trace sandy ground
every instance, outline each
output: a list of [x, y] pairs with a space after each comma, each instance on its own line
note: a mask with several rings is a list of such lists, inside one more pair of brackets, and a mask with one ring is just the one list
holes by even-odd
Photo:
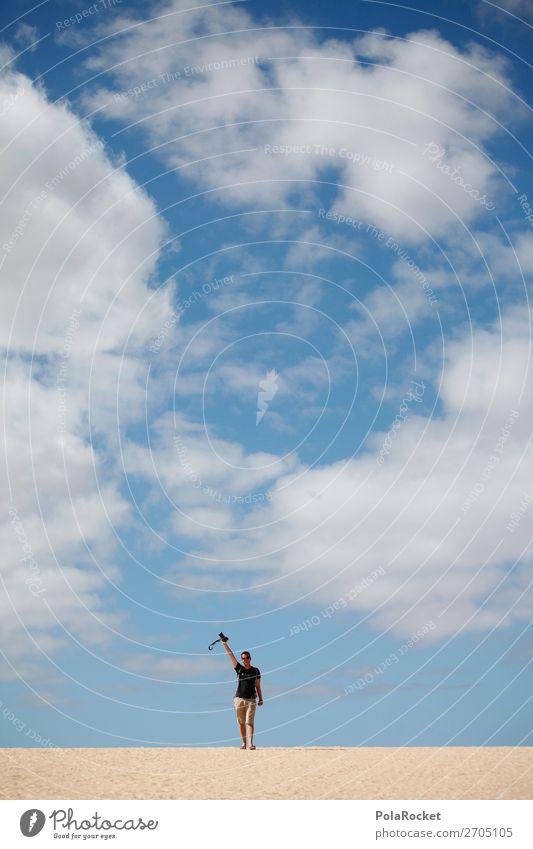
[[9, 799], [310, 799], [533, 799], [533, 748], [483, 748], [455, 747], [451, 748], [272, 748], [242, 751], [229, 748], [187, 748], [17, 749], [0, 749], [0, 798]]

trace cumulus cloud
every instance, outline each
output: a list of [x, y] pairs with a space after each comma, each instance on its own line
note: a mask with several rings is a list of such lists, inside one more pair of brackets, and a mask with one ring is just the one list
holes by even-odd
[[[2, 637], [21, 674], [37, 675], [38, 648], [54, 653], [69, 643], [67, 629], [87, 642], [103, 643], [123, 621], [105, 602], [105, 588], [122, 580], [115, 558], [113, 527], [127, 528], [133, 508], [120, 489], [119, 469], [148, 483], [150, 502], [169, 506], [167, 538], [188, 548], [173, 574], [193, 574], [193, 584], [242, 588], [245, 580], [278, 603], [349, 598], [347, 607], [376, 626], [407, 634], [434, 620], [433, 638], [526, 619], [527, 516], [509, 531], [511, 509], [519, 509], [530, 484], [526, 473], [532, 408], [529, 374], [529, 312], [507, 309], [503, 327], [461, 329], [447, 345], [442, 377], [432, 375], [442, 408], [432, 417], [413, 401], [380, 465], [377, 461], [388, 431], [372, 434], [359, 456], [313, 468], [294, 453], [245, 449], [237, 440], [206, 432], [198, 416], [159, 414], [150, 447], [118, 431], [145, 415], [146, 351], [172, 314], [173, 290], [153, 286], [167, 229], [153, 202], [70, 106], [52, 103], [25, 75], [10, 70], [0, 80], [4, 108], [0, 130], [4, 161], [0, 221], [4, 306], [0, 319], [0, 344], [7, 355], [5, 386], [7, 477], [4, 483]], [[348, 41], [319, 40], [304, 29], [259, 29], [246, 9], [227, 5], [190, 8], [186, 0], [173, 0], [142, 26], [131, 12], [114, 17], [112, 27], [123, 31], [93, 50], [85, 69], [97, 75], [82, 97], [83, 104], [157, 146], [156, 154], [196, 188], [216, 190], [210, 197], [228, 206], [261, 207], [304, 199], [318, 210], [319, 180], [337, 180], [335, 207], [413, 242], [424, 240], [428, 222], [433, 236], [448, 235], [456, 216], [474, 223], [498, 190], [498, 175], [485, 151], [492, 139], [520, 114], [504, 61], [474, 45], [456, 48], [434, 31], [417, 32], [401, 40], [381, 31]], [[374, 290], [361, 301], [393, 339], [432, 313], [427, 297], [410, 270], [398, 262], [392, 291]], [[199, 335], [174, 393], [179, 403], [192, 405], [203, 392], [204, 367], [234, 335], [228, 324]], [[303, 408], [305, 398], [318, 405], [325, 378], [312, 357], [285, 370], [279, 382], [279, 402]], [[150, 390], [166, 409], [176, 344], [186, 345], [202, 325], [187, 318], [185, 330], [177, 320], [154, 364]], [[262, 370], [252, 361], [222, 367], [218, 384], [254, 399]], [[287, 270], [329, 255], [314, 224], [285, 254]], [[385, 574], [351, 600], [350, 589], [380, 565]], [[531, 240], [519, 235], [514, 248], [525, 269], [531, 267]], [[162, 674], [189, 673], [181, 658], [172, 658], [157, 667]], [[342, 329], [360, 341], [368, 327], [356, 318]], [[510, 253], [492, 240], [493, 254], [503, 266]], [[153, 669], [149, 655], [132, 660], [132, 669]], [[307, 278], [301, 285], [302, 298], [319, 298]], [[351, 241], [337, 234], [329, 243], [341, 252]], [[241, 302], [237, 286], [220, 296]], [[300, 315], [299, 331], [305, 336], [312, 324]], [[338, 375], [347, 376], [340, 358], [332, 362]], [[295, 329], [278, 315], [278, 331]]]
[[[173, 533], [187, 540], [187, 551], [191, 541], [217, 535], [220, 529], [232, 529], [239, 526], [245, 507], [265, 503], [269, 497], [269, 484], [299, 465], [296, 455], [282, 457], [270, 452], [248, 452], [235, 440], [225, 440], [206, 432], [204, 427], [182, 415], [165, 414], [156, 421], [150, 447], [140, 443], [126, 442], [123, 448], [122, 458], [126, 475], [140, 475], [152, 483], [159, 501], [164, 504], [168, 498], [174, 507], [170, 520]], [[168, 518], [163, 513], [164, 523], [168, 527]]]
[[[423, 240], [428, 222], [433, 236], [446, 234], [457, 216], [468, 222], [477, 218], [494, 199], [498, 186], [497, 172], [484, 150], [492, 138], [520, 114], [504, 60], [471, 43], [460, 51], [435, 31], [421, 31], [396, 39], [383, 32], [369, 33], [350, 42], [331, 39], [320, 41], [304, 29], [259, 29], [246, 9], [226, 5], [185, 10], [179, 1], [160, 6], [160, 15], [141, 26], [130, 26], [90, 56], [86, 68], [96, 73], [99, 87], [85, 93], [84, 103], [135, 132], [144, 134], [169, 165], [204, 188], [215, 189], [213, 197], [225, 203], [252, 204], [255, 208], [296, 198], [316, 201], [319, 180], [337, 180], [337, 208], [366, 218], [407, 240]], [[428, 155], [428, 145], [442, 153], [438, 163]]]
[[[401, 40], [379, 31], [348, 42], [320, 41], [302, 31], [249, 31], [253, 21], [244, 9], [214, 9], [185, 12], [182, 4], [166, 4], [162, 18], [130, 30], [92, 56], [87, 67], [113, 81], [85, 95], [85, 103], [149, 140], [170, 165], [201, 188], [225, 187], [217, 199], [227, 205], [247, 204], [257, 208], [298, 199], [315, 204], [319, 190], [311, 181], [334, 178], [337, 182], [336, 210], [374, 223], [408, 242], [449, 235], [456, 217], [470, 225], [490, 208], [498, 191], [497, 171], [485, 151], [492, 139], [522, 113], [511, 90], [506, 62], [473, 44], [458, 50], [433, 30], [414, 33]], [[463, 630], [474, 631], [526, 618], [527, 525], [508, 530], [510, 505], [518, 505], [529, 484], [522, 459], [528, 448], [531, 397], [520, 389], [529, 370], [529, 319], [508, 309], [504, 328], [463, 328], [447, 343], [442, 375], [431, 375], [442, 406], [432, 417], [412, 404], [381, 465], [376, 462], [389, 435], [386, 431], [372, 434], [360, 456], [317, 468], [278, 469], [268, 485], [273, 497], [244, 518], [235, 504], [205, 504], [181, 473], [167, 476], [177, 502], [193, 512], [175, 521], [174, 530], [197, 544], [176, 568], [182, 577], [189, 569], [197, 586], [220, 587], [219, 563], [225, 563], [224, 587], [254, 586], [277, 604], [315, 598], [320, 605], [348, 594], [372, 569], [382, 566], [386, 574], [347, 605], [378, 628], [393, 628], [404, 636], [433, 620], [432, 640]], [[362, 300], [362, 309], [385, 329], [388, 353], [398, 336], [434, 314], [423, 286], [406, 264], [396, 263], [392, 289], [375, 289]], [[235, 492], [234, 471], [216, 462], [197, 431], [191, 450], [194, 468], [216, 477], [216, 493]], [[371, 321], [353, 320], [344, 329], [366, 349]], [[225, 374], [250, 388], [257, 378], [252, 366]], [[309, 249], [291, 248], [286, 261], [290, 268], [310, 259]], [[198, 373], [178, 391], [188, 396], [200, 383]], [[161, 446], [157, 465], [170, 470], [169, 452]], [[521, 236], [516, 246], [527, 265], [529, 247]], [[238, 485], [252, 491], [254, 483], [247, 474]], [[309, 229], [302, 242], [317, 241], [316, 229]], [[248, 55], [260, 58], [240, 65], [234, 60]], [[243, 462], [244, 454], [232, 444], [233, 457]]]
[[96, 134], [65, 106], [51, 104], [23, 75], [12, 73], [2, 77], [2, 95], [12, 104], [1, 123], [0, 136], [6, 160], [0, 218], [4, 307], [0, 321], [0, 343], [6, 347], [14, 345], [18, 351], [62, 354], [71, 315], [78, 309], [80, 315], [69, 357], [85, 357], [94, 351], [116, 349], [132, 332], [132, 345], [161, 323], [168, 312], [168, 296], [148, 297], [146, 287], [154, 271], [165, 228], [151, 200], [135, 184], [122, 167], [114, 168]]
[[[272, 501], [251, 517], [239, 533], [221, 534], [205, 542], [185, 564], [217, 579], [212, 563], [225, 560], [235, 585], [268, 594], [274, 603], [291, 604], [303, 599], [320, 607], [344, 597], [345, 607], [380, 630], [390, 628], [403, 637], [429, 622], [436, 623], [428, 639], [441, 640], [451, 634], [481, 631], [492, 626], [505, 627], [530, 617], [529, 571], [531, 566], [529, 510], [533, 509], [530, 477], [532, 396], [530, 374], [530, 315], [513, 308], [503, 316], [503, 326], [466, 332], [448, 345], [441, 386], [442, 413], [431, 417], [420, 412], [420, 403], [409, 396], [397, 430], [372, 434], [365, 453], [355, 458], [279, 477], [272, 487]], [[352, 599], [349, 591], [380, 566], [385, 573]]]
[[[87, 644], [107, 641], [124, 619], [104, 601], [109, 581], [120, 583], [121, 576], [115, 562], [114, 526], [125, 528], [131, 521], [130, 507], [114, 478], [105, 445], [117, 443], [117, 385], [125, 391], [122, 419], [127, 422], [141, 411], [145, 373], [137, 355], [171, 309], [171, 289], [152, 291], [150, 284], [166, 229], [153, 203], [121, 168], [116, 168], [97, 135], [65, 105], [55, 105], [26, 76], [11, 69], [0, 77], [1, 100], [6, 104], [0, 125], [3, 164], [1, 183], [0, 238], [4, 302], [0, 319], [0, 344], [5, 355], [4, 392], [4, 445], [8, 459], [2, 482], [3, 593], [1, 599], [2, 644], [21, 675], [36, 676], [42, 668], [41, 652], [54, 652], [69, 645], [70, 633]], [[7, 664], [1, 674], [13, 675]]]

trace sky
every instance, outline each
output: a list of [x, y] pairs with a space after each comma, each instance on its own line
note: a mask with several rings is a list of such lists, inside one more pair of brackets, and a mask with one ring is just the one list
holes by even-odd
[[265, 702], [255, 718], [259, 746], [531, 746], [532, 431], [531, 328], [533, 192], [529, 111], [532, 0], [403, 4], [365, 0], [349, 2], [252, 2], [26, 0], [0, 11], [0, 141], [2, 153], [0, 224], [3, 474], [1, 491], [0, 742], [2, 746], [235, 746], [238, 730], [232, 710], [236, 674], [221, 647], [207, 648], [223, 629], [236, 653], [248, 648], [261, 672]]

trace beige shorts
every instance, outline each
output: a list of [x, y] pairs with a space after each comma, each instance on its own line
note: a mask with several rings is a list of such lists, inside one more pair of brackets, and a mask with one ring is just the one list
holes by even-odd
[[245, 724], [253, 725], [256, 709], [256, 703], [255, 699], [245, 699], [238, 697], [234, 697], [234, 705], [238, 724]]

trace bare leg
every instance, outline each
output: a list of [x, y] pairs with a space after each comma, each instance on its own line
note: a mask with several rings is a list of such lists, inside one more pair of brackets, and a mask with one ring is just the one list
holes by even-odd
[[248, 732], [249, 748], [251, 749], [255, 749], [253, 742], [254, 727], [251, 723], [247, 725]]
[[239, 723], [240, 732], [242, 740], [243, 746], [243, 748], [246, 748], [246, 728], [245, 723]]

